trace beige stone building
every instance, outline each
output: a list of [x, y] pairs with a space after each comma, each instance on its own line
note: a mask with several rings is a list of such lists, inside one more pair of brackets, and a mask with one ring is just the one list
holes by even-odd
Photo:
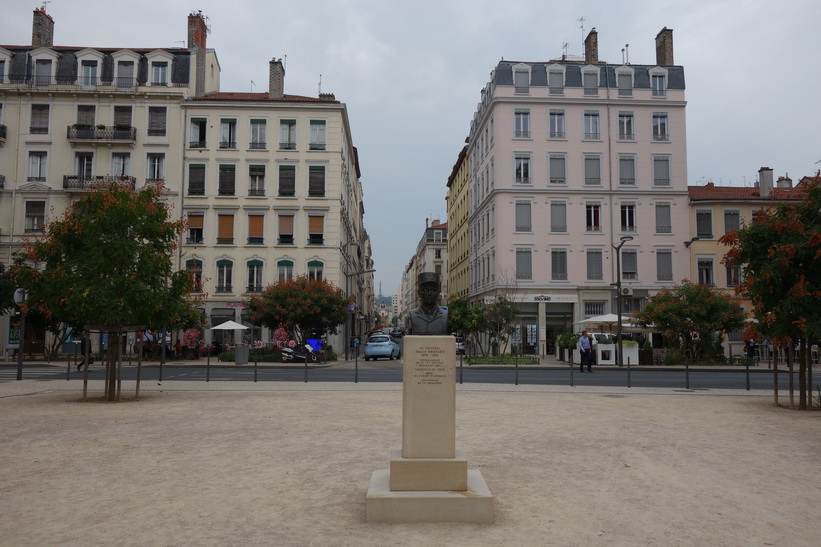
[[460, 153], [449, 177], [447, 183], [447, 210], [449, 234], [448, 241], [448, 297], [461, 297], [468, 298], [470, 289], [470, 244], [469, 215], [470, 211], [469, 192], [469, 162], [467, 156], [467, 145]]

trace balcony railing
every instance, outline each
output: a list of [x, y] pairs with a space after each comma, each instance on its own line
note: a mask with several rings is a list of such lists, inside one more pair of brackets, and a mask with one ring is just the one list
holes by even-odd
[[292, 142], [281, 142], [279, 145], [279, 149], [282, 150], [295, 150], [296, 148], [296, 143]]
[[311, 245], [323, 245], [324, 243], [324, 239], [323, 235], [310, 235], [308, 240], [308, 244]]
[[532, 226], [529, 224], [526, 225], [522, 224], [517, 224], [515, 227], [515, 231], [518, 232], [528, 232], [532, 231]]
[[114, 183], [122, 185], [132, 189], [136, 188], [136, 179], [132, 176], [96, 176], [74, 175], [64, 175], [63, 180], [63, 189], [85, 189], [94, 185], [112, 184]]
[[250, 245], [263, 245], [264, 243], [264, 237], [248, 237], [247, 240], [247, 244]]
[[199, 245], [203, 244], [203, 237], [201, 236], [190, 236], [186, 238], [186, 244], [193, 245]]
[[202, 148], [207, 148], [207, 144], [206, 141], [202, 140], [202, 141], [198, 140], [196, 141], [190, 141], [189, 144], [189, 148], [199, 149]]
[[309, 150], [325, 150], [326, 148], [326, 144], [324, 143], [309, 143]]
[[564, 94], [564, 87], [549, 87], [549, 94], [552, 95], [560, 95]]
[[525, 280], [531, 280], [532, 278], [532, 273], [530, 272], [517, 272], [516, 275], [516, 279]]
[[529, 131], [514, 131], [514, 138], [531, 138], [531, 132]]
[[250, 188], [248, 194], [249, 196], [254, 197], [260, 197], [265, 196], [265, 192], [264, 188]]
[[112, 142], [123, 141], [136, 142], [136, 128], [129, 126], [96, 126], [80, 124], [77, 124], [67, 127], [67, 138], [71, 141], [107, 141]]
[[83, 90], [112, 92], [121, 91], [134, 91], [137, 87], [152, 86], [165, 88], [172, 87], [178, 88], [183, 87], [188, 87], [189, 83], [161, 82], [155, 83], [131, 77], [121, 77], [104, 79], [100, 77], [91, 78], [80, 75], [74, 78], [61, 76], [23, 74], [10, 74], [0, 81], [0, 89], [30, 90], [79, 91]]
[[216, 288], [216, 292], [219, 293], [231, 293], [232, 291], [232, 286], [230, 285], [217, 285]]
[[565, 139], [567, 134], [563, 131], [551, 131], [549, 134], [549, 138], [552, 139]]
[[294, 243], [294, 236], [292, 235], [280, 235], [278, 239], [278, 244], [281, 245], [293, 245]]
[[236, 141], [220, 141], [219, 146], [220, 149], [236, 149], [237, 145]]
[[562, 185], [566, 183], [566, 179], [563, 177], [551, 177], [550, 180], [550, 184], [562, 184]]
[[261, 285], [251, 285], [247, 286], [246, 291], [248, 293], [261, 293], [263, 288]]
[[217, 244], [220, 245], [233, 245], [234, 243], [234, 238], [232, 237], [225, 238], [225, 237], [222, 238], [218, 237], [217, 240]]
[[262, 150], [266, 149], [267, 143], [265, 142], [251, 142], [249, 146], [250, 149], [255, 150]]

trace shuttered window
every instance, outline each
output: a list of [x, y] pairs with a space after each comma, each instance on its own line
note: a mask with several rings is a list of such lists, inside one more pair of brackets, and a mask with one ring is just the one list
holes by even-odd
[[294, 242], [294, 215], [279, 215], [278, 219], [279, 229], [279, 237], [278, 244], [283, 245], [292, 245]]
[[217, 244], [233, 244], [233, 228], [234, 216], [230, 214], [220, 214], [218, 217], [218, 229]]
[[312, 197], [324, 197], [325, 193], [325, 166], [309, 166], [309, 180], [308, 195]]
[[724, 223], [725, 233], [728, 233], [733, 230], [738, 230], [740, 227], [740, 212], [737, 210], [728, 210], [724, 212]]
[[550, 179], [550, 184], [565, 184], [566, 180], [565, 167], [565, 155], [550, 155], [549, 159]]
[[563, 202], [551, 202], [551, 232], [567, 232], [566, 204]]
[[671, 182], [670, 175], [670, 158], [667, 156], [654, 156], [653, 161], [654, 185], [659, 186], [670, 186]]
[[528, 280], [532, 279], [532, 264], [531, 249], [516, 249], [516, 278], [522, 280]]
[[253, 214], [248, 216], [248, 244], [263, 244], [264, 240], [263, 236], [264, 226], [264, 215]]
[[96, 110], [94, 105], [78, 105], [77, 110], [77, 124], [92, 126], [95, 124], [95, 112]]
[[587, 271], [587, 280], [603, 280], [602, 257], [602, 251], [599, 249], [588, 249], [586, 253]]
[[189, 184], [188, 195], [205, 195], [205, 164], [189, 164]]
[[623, 156], [619, 158], [619, 168], [620, 178], [619, 183], [623, 185], [636, 185], [635, 172], [635, 158], [632, 156]]
[[219, 167], [219, 186], [218, 191], [220, 196], [231, 196], [235, 195], [236, 169], [236, 165], [231, 165], [221, 164]]
[[585, 155], [584, 159], [585, 179], [585, 184], [590, 185], [601, 185], [601, 158], [597, 155]]
[[530, 232], [532, 228], [531, 223], [531, 203], [528, 201], [516, 201], [515, 206], [515, 231], [520, 232]]
[[126, 126], [130, 127], [132, 124], [132, 108], [129, 106], [114, 106], [114, 120], [115, 128], [118, 126]]
[[43, 134], [48, 133], [49, 123], [49, 105], [35, 105], [37, 104], [31, 106], [31, 120], [30, 133]]
[[291, 165], [281, 165], [279, 168], [279, 196], [295, 196], [295, 175], [296, 167]]
[[672, 260], [672, 254], [671, 250], [656, 250], [657, 272], [657, 279], [660, 281], [673, 281]]
[[567, 272], [567, 253], [566, 249], [553, 249], [551, 252], [551, 276], [552, 280], [567, 280], [568, 277]]
[[188, 214], [187, 221], [188, 219], [188, 231], [187, 244], [203, 244], [203, 236], [204, 216], [200, 213], [195, 214]]
[[696, 236], [702, 239], [713, 239], [712, 222], [712, 211], [708, 210], [701, 210], [696, 212]]
[[166, 136], [166, 123], [167, 115], [166, 117], [167, 109], [164, 107], [149, 107], [148, 132], [148, 136]]
[[656, 233], [672, 233], [671, 220], [671, 209], [669, 203], [658, 203], [655, 205], [656, 221]]
[[315, 245], [322, 245], [324, 242], [324, 216], [312, 215], [308, 217], [309, 236], [308, 243]]

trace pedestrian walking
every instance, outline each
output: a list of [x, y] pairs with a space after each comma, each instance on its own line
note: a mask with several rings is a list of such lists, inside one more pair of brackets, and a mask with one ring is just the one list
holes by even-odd
[[583, 331], [579, 340], [580, 360], [580, 372], [584, 372], [585, 365], [588, 372], [592, 372], [591, 363], [592, 365], [592, 347], [591, 340], [586, 330]]

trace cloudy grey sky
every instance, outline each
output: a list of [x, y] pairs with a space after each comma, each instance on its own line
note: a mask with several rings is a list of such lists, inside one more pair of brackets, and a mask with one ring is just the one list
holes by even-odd
[[[533, 0], [315, 0], [300, 2], [245, 0], [52, 0], [46, 8], [55, 20], [55, 44], [96, 47], [179, 47], [186, 38], [186, 18], [190, 11], [201, 10], [210, 19], [209, 47], [216, 49], [222, 70], [222, 91], [237, 91], [263, 91], [267, 85], [268, 60], [287, 56], [286, 94], [317, 95], [321, 73], [322, 92], [331, 92], [348, 106], [354, 141], [359, 150], [365, 199], [366, 226], [372, 238], [377, 282], [385, 296], [397, 291], [402, 271], [422, 237], [426, 218], [446, 220], [445, 183], [465, 139], [481, 90], [498, 60], [544, 61], [561, 56], [564, 42], [570, 54], [582, 54], [583, 35], [578, 19], [584, 17], [585, 34], [593, 26], [599, 31], [599, 60], [620, 63], [624, 44], [629, 44], [629, 61], [634, 64], [655, 64], [654, 37], [663, 26], [673, 29], [675, 62], [684, 66], [686, 80], [689, 184], [753, 185], [761, 165], [774, 168], [776, 176], [788, 173], [794, 180], [815, 173], [821, 161], [821, 47], [817, 38], [821, 4], [816, 0], [599, 0], [552, 2]], [[30, 44], [32, 12], [40, 1], [0, 0], [0, 44]]]

